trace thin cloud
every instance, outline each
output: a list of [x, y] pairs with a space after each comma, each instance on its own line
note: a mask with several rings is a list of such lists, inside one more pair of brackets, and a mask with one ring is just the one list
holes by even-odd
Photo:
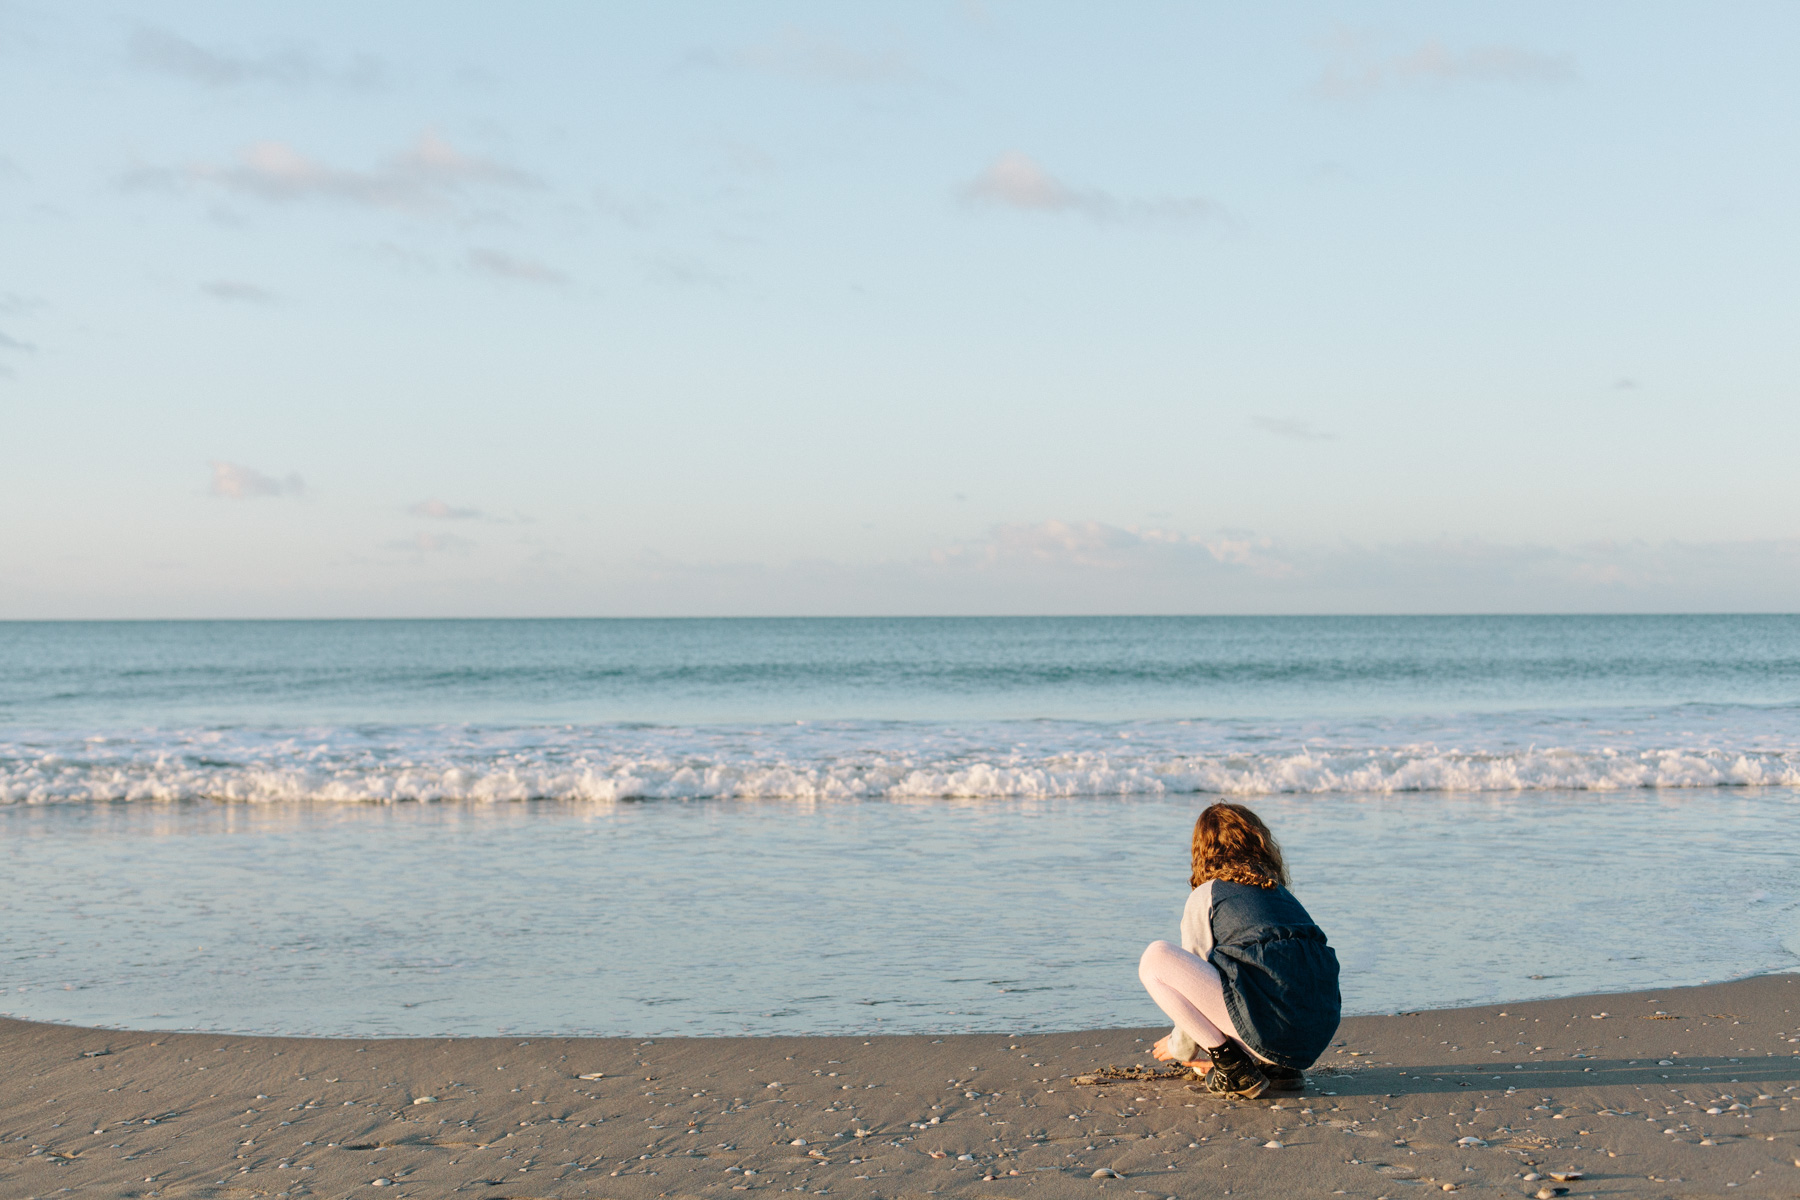
[[431, 255], [419, 250], [385, 241], [362, 249], [362, 252], [378, 262], [407, 274], [416, 275], [434, 273], [438, 268], [438, 263]]
[[291, 473], [284, 478], [279, 479], [269, 476], [243, 464], [214, 460], [209, 462], [212, 473], [210, 492], [215, 496], [236, 500], [285, 496], [297, 496], [304, 493], [305, 486], [300, 476]]
[[1052, 212], [1075, 210], [1091, 210], [1105, 202], [1102, 193], [1074, 191], [1050, 174], [1033, 159], [1019, 151], [1009, 151], [1002, 154], [965, 187], [964, 195], [972, 201], [993, 203], [1012, 208]]
[[210, 49], [167, 29], [149, 26], [137, 28], [127, 44], [128, 57], [132, 65], [209, 87], [226, 88], [249, 84], [298, 86], [321, 82], [334, 82], [359, 87], [375, 86], [381, 82], [381, 66], [373, 59], [361, 56], [342, 69], [328, 68], [310, 53], [292, 48], [259, 55], [234, 54]]
[[477, 272], [497, 279], [555, 286], [567, 284], [570, 278], [564, 273], [534, 260], [519, 258], [494, 249], [477, 248], [469, 251], [467, 258], [468, 265]]
[[1098, 521], [1052, 520], [998, 525], [981, 538], [952, 548], [935, 550], [929, 558], [937, 566], [989, 570], [1026, 567], [1112, 572], [1142, 570], [1165, 561], [1185, 561], [1208, 570], [1217, 567], [1247, 568], [1257, 574], [1274, 577], [1292, 573], [1292, 566], [1275, 554], [1272, 541], [1239, 531], [1208, 537], [1159, 528], [1122, 527]]
[[1328, 100], [1346, 100], [1367, 97], [1392, 86], [1477, 82], [1519, 84], [1564, 84], [1578, 78], [1574, 63], [1570, 56], [1547, 54], [1514, 45], [1494, 44], [1455, 51], [1434, 38], [1403, 54], [1383, 54], [1366, 35], [1341, 30], [1324, 43], [1331, 57], [1312, 87], [1313, 94]]
[[1337, 439], [1337, 433], [1318, 429], [1308, 422], [1296, 419], [1256, 415], [1251, 418], [1252, 423], [1263, 430], [1287, 439], [1306, 442], [1332, 441]]
[[412, 516], [434, 520], [458, 520], [479, 519], [484, 515], [481, 510], [473, 508], [455, 507], [438, 498], [431, 498], [411, 505], [406, 511]]
[[844, 85], [861, 85], [904, 82], [917, 77], [917, 71], [909, 55], [897, 47], [866, 49], [852, 45], [832, 33], [788, 27], [767, 42], [746, 46], [732, 52], [701, 51], [691, 55], [689, 61], [700, 66], [747, 69], [817, 83]]
[[11, 292], [0, 292], [0, 314], [26, 314], [44, 307], [46, 302], [40, 297], [30, 297]]
[[1136, 530], [1081, 520], [1005, 526], [934, 556], [851, 562], [811, 559], [780, 562], [680, 561], [653, 554], [583, 569], [566, 558], [534, 580], [533, 599], [541, 598], [545, 585], [565, 588], [572, 607], [615, 613], [709, 615], [1044, 613], [1279, 613], [1789, 611], [1800, 582], [1800, 538], [1744, 543], [1554, 545], [1453, 540], [1377, 544], [1338, 538], [1324, 543], [1288, 543], [1235, 530], [1201, 538], [1169, 530]]
[[36, 350], [36, 345], [22, 340], [0, 331], [0, 349], [31, 353]]
[[652, 281], [683, 286], [723, 288], [729, 283], [728, 277], [712, 270], [700, 261], [684, 256], [666, 253], [645, 259], [646, 272]]
[[634, 229], [646, 229], [663, 214], [663, 205], [649, 198], [627, 199], [615, 195], [603, 189], [596, 189], [593, 194], [593, 205], [596, 211]]
[[1004, 152], [960, 190], [967, 203], [1049, 214], [1076, 213], [1097, 220], [1154, 220], [1182, 222], [1224, 216], [1224, 209], [1215, 202], [1203, 197], [1180, 197], [1137, 199], [1121, 198], [1100, 189], [1080, 189], [1069, 186], [1025, 153], [1015, 150]]
[[775, 157], [759, 146], [737, 139], [719, 139], [714, 143], [724, 165], [733, 173], [746, 176], [769, 176], [780, 170], [780, 163]]
[[221, 301], [259, 304], [270, 304], [276, 299], [273, 293], [257, 285], [243, 281], [222, 279], [205, 282], [200, 285], [200, 291]]
[[232, 164], [196, 164], [180, 169], [137, 166], [119, 180], [125, 190], [178, 187], [189, 182], [207, 185], [234, 195], [274, 203], [327, 200], [374, 208], [417, 212], [436, 209], [476, 188], [532, 188], [540, 185], [536, 177], [493, 160], [460, 151], [443, 138], [427, 130], [414, 145], [370, 170], [341, 169], [310, 157], [283, 141], [262, 141], [246, 147]]

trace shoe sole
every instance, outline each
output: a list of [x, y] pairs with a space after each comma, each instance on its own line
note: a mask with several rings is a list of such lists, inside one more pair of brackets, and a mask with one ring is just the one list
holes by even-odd
[[1230, 1098], [1253, 1099], [1272, 1089], [1270, 1083], [1266, 1081], [1253, 1089], [1244, 1089], [1232, 1091], [1214, 1091], [1201, 1084], [1193, 1084], [1187, 1085], [1187, 1090], [1202, 1095], [1219, 1098]]
[[1208, 1073], [1195, 1068], [1193, 1072], [1197, 1085], [1189, 1085], [1189, 1090], [1208, 1095], [1221, 1094], [1229, 1096], [1246, 1095], [1246, 1099], [1262, 1095], [1264, 1091], [1297, 1092], [1304, 1091], [1306, 1084], [1304, 1074], [1289, 1078], [1269, 1078], [1264, 1087], [1253, 1093], [1214, 1093], [1205, 1088], [1204, 1083]]

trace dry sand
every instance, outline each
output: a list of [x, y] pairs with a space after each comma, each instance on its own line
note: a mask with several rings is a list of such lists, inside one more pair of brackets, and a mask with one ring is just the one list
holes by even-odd
[[551, 1038], [364, 1041], [113, 1032], [0, 1020], [0, 1196], [655, 1197], [786, 1191], [845, 1197], [1409, 1196], [1447, 1190], [1486, 1195], [1646, 1196], [1800, 1196], [1800, 976], [1778, 975], [1698, 988], [1350, 1019], [1301, 1094], [1221, 1104], [1176, 1081], [1079, 1086], [1072, 1077], [1106, 1065], [1144, 1064], [1157, 1029], [1007, 1036], [620, 1040]]

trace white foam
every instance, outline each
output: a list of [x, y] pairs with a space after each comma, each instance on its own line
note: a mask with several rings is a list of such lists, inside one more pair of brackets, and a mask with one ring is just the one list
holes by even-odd
[[1177, 723], [1132, 729], [1059, 723], [979, 730], [873, 724], [817, 728], [701, 730], [607, 727], [489, 730], [456, 727], [312, 730], [305, 733], [228, 730], [148, 731], [121, 738], [47, 733], [0, 743], [0, 805], [195, 800], [346, 803], [580, 801], [794, 798], [825, 801], [1198, 794], [1243, 795], [1340, 793], [1592, 791], [1747, 786], [1800, 786], [1800, 750], [1762, 745], [1609, 746], [1460, 748], [1429, 744], [1266, 747], [1267, 737]]

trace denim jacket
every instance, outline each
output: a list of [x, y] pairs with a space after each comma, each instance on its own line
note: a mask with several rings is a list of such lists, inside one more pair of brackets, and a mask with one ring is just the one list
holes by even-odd
[[1256, 1055], [1290, 1069], [1306, 1069], [1328, 1048], [1341, 1018], [1338, 961], [1322, 930], [1286, 887], [1265, 888], [1218, 880], [1211, 882], [1210, 927], [1213, 943], [1206, 957], [1223, 978], [1225, 1003], [1241, 1039]]

